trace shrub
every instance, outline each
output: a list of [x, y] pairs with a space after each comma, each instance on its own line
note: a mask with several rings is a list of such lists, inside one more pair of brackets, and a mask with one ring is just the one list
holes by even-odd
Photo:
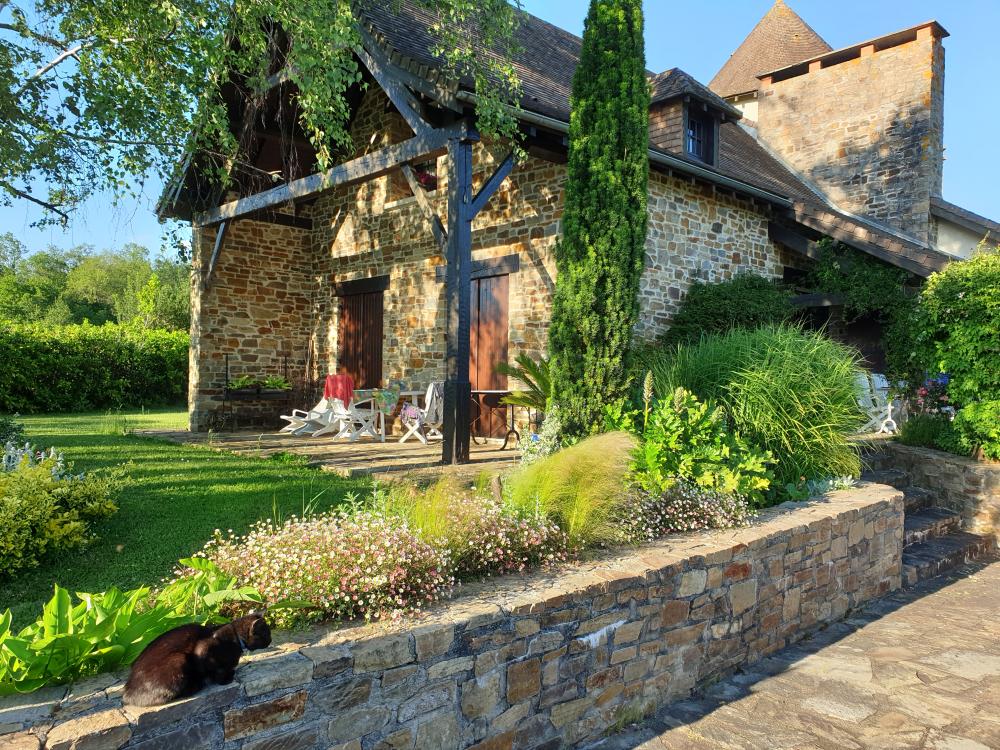
[[1000, 400], [1000, 319], [1000, 252], [980, 252], [967, 261], [952, 263], [930, 277], [920, 298], [918, 323], [922, 330], [922, 340], [928, 371], [949, 373], [948, 390], [950, 397], [962, 405], [983, 401]]
[[89, 522], [110, 516], [118, 510], [113, 498], [122, 483], [124, 470], [101, 474], [70, 476], [60, 456], [54, 453], [35, 457], [29, 446], [23, 450], [17, 464], [11, 467], [9, 458], [19, 452], [8, 448], [4, 465], [8, 470], [0, 472], [0, 570], [5, 576], [21, 569], [37, 566], [42, 555], [49, 552], [81, 547], [89, 541]]
[[188, 360], [188, 337], [187, 333], [115, 325], [93, 326], [88, 324], [51, 327], [35, 324], [6, 324], [0, 328], [0, 360], [5, 364], [0, 370], [0, 411], [30, 413], [68, 411], [179, 403], [186, 397]]
[[625, 538], [633, 544], [652, 541], [673, 533], [719, 528], [732, 528], [748, 524], [754, 514], [745, 498], [699, 486], [689, 481], [679, 480], [660, 492], [637, 491], [632, 494], [619, 519]]
[[648, 350], [644, 353], [644, 366], [653, 371], [657, 393], [669, 393], [681, 386], [704, 400], [724, 407], [730, 424], [747, 442], [771, 453], [775, 462], [773, 469], [778, 487], [806, 479], [859, 475], [861, 467], [857, 445], [849, 439], [865, 423], [855, 394], [856, 353], [819, 333], [788, 326], [767, 326], [753, 331], [736, 329], [726, 333], [708, 336], [696, 344]]
[[901, 426], [898, 438], [901, 443], [911, 446], [943, 449], [942, 444], [953, 445], [952, 440], [957, 436], [952, 422], [945, 414], [920, 413], [911, 415]]
[[843, 310], [846, 321], [851, 322], [868, 315], [881, 323], [886, 359], [886, 370], [890, 380], [916, 384], [923, 380], [924, 367], [917, 353], [917, 328], [912, 324], [917, 303], [917, 289], [908, 286], [911, 274], [865, 253], [827, 238], [820, 242], [820, 255], [811, 272], [811, 283], [816, 290], [839, 296], [843, 299]]
[[763, 325], [782, 323], [791, 320], [795, 312], [790, 302], [791, 293], [777, 282], [749, 273], [743, 273], [725, 282], [710, 284], [695, 281], [689, 289], [662, 340], [665, 344], [694, 343], [704, 334], [723, 333], [735, 328], [755, 328]]
[[641, 444], [637, 450], [633, 471], [638, 485], [651, 495], [661, 495], [681, 478], [699, 487], [730, 495], [737, 494], [750, 498], [757, 504], [763, 504], [764, 492], [770, 486], [770, 474], [766, 465], [773, 460], [769, 453], [755, 449], [729, 430], [722, 409], [703, 403], [682, 388], [676, 388], [672, 398], [660, 400], [650, 413], [641, 437]]
[[966, 454], [979, 450], [986, 459], [1000, 460], [1000, 400], [978, 401], [968, 404], [958, 412], [953, 423], [960, 440], [960, 444]]
[[[415, 611], [447, 594], [453, 582], [448, 551], [436, 549], [417, 535], [404, 520], [366, 510], [351, 513], [337, 511], [303, 518], [293, 517], [280, 525], [268, 520], [257, 523], [245, 536], [223, 536], [217, 531], [202, 553], [228, 575], [259, 592], [266, 603], [291, 599], [309, 602], [313, 608], [305, 616], [311, 619], [395, 618]], [[290, 624], [300, 617], [280, 613], [274, 616], [277, 625]]]
[[6, 416], [0, 415], [0, 446], [6, 446], [8, 443], [16, 445], [22, 444], [25, 439], [25, 433], [24, 424], [17, 420], [18, 415]]
[[506, 485], [509, 501], [521, 516], [541, 515], [554, 520], [567, 535], [572, 548], [615, 541], [620, 537], [613, 520], [615, 509], [624, 502], [627, 488], [627, 476], [636, 444], [635, 438], [625, 432], [614, 432], [591, 437], [521, 468], [510, 477]]

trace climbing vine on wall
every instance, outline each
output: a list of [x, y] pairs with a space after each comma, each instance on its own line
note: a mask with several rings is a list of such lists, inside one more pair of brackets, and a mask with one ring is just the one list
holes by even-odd
[[917, 332], [914, 327], [914, 316], [917, 306], [919, 289], [908, 285], [912, 274], [826, 237], [819, 243], [820, 255], [811, 273], [810, 283], [818, 291], [840, 296], [844, 302], [845, 321], [849, 323], [869, 315], [882, 323], [887, 365], [887, 374], [891, 380], [911, 383], [922, 383], [925, 376], [921, 357], [917, 350]]

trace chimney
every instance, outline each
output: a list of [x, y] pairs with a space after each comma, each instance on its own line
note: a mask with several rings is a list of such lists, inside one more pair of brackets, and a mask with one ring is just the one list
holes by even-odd
[[926, 243], [931, 240], [930, 198], [942, 194], [944, 50], [941, 40], [949, 34], [934, 21], [812, 58], [760, 76], [757, 123], [760, 139], [843, 209], [875, 219]]

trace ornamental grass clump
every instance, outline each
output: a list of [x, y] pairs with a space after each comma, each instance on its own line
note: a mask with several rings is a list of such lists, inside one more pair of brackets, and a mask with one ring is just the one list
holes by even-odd
[[628, 475], [637, 441], [627, 432], [612, 432], [592, 437], [521, 468], [509, 478], [506, 486], [509, 502], [523, 516], [540, 515], [552, 519], [566, 534], [572, 548], [612, 543], [619, 540], [620, 534], [615, 519], [615, 512], [625, 499]]
[[404, 521], [363, 510], [352, 513], [336, 511], [305, 518], [293, 517], [279, 525], [269, 520], [257, 523], [245, 536], [223, 536], [219, 531], [201, 553], [242, 585], [255, 588], [267, 603], [289, 599], [309, 602], [314, 609], [275, 613], [276, 625], [289, 625], [300, 619], [331, 619], [335, 620], [397, 618], [415, 612], [447, 595], [454, 582], [449, 554], [421, 539]]
[[386, 489], [376, 489], [373, 499], [374, 512], [382, 516], [401, 518], [422, 539], [434, 546], [447, 552], [453, 576], [458, 580], [480, 579], [498, 575], [523, 572], [531, 568], [566, 560], [568, 541], [566, 535], [555, 522], [536, 512], [523, 512], [502, 503], [485, 492], [465, 491], [453, 478], [444, 478], [425, 489], [396, 484]]
[[859, 365], [856, 352], [818, 333], [791, 326], [777, 325], [751, 330], [738, 329], [708, 336], [695, 344], [646, 350], [642, 356], [642, 368], [652, 370], [657, 393], [670, 393], [681, 386], [705, 401], [724, 407], [731, 427], [751, 444], [772, 453], [775, 484], [780, 487], [806, 479], [860, 475], [861, 465], [857, 444], [850, 439], [865, 422], [857, 400], [855, 378]]

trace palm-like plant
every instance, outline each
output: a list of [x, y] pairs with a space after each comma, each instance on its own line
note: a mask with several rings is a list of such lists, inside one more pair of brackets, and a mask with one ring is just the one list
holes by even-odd
[[499, 363], [495, 369], [499, 374], [515, 378], [526, 386], [526, 390], [517, 390], [504, 397], [503, 404], [526, 407], [541, 412], [545, 411], [548, 398], [551, 391], [551, 384], [549, 368], [549, 359], [543, 356], [539, 360], [535, 361], [525, 353], [521, 353], [516, 357], [514, 365], [504, 362]]

